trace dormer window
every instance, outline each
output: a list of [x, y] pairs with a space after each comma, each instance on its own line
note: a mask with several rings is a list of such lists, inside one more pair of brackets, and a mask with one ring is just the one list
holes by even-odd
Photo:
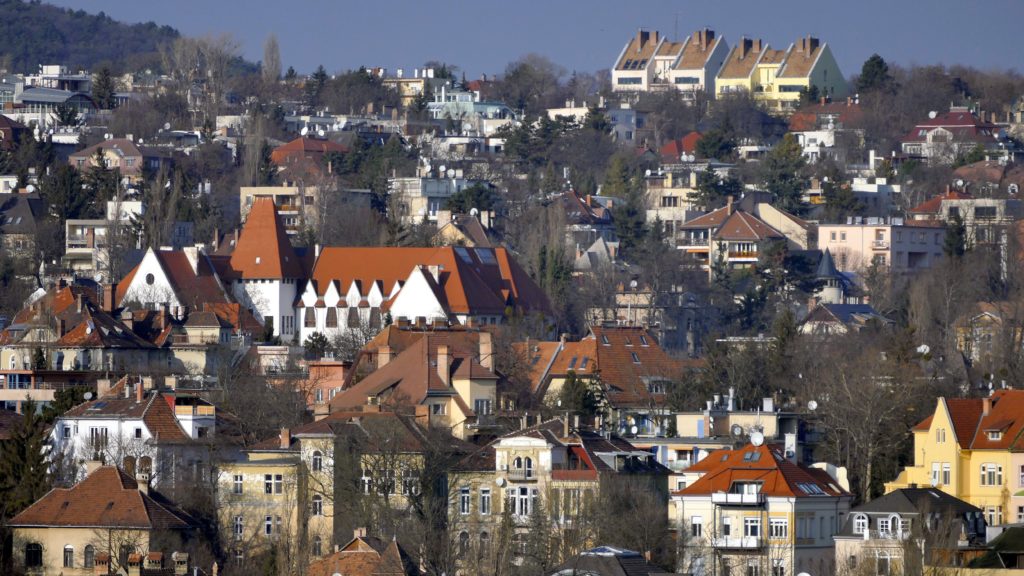
[[868, 517], [863, 514], [858, 514], [854, 517], [853, 532], [856, 534], [863, 534], [867, 531], [868, 527]]
[[987, 430], [987, 436], [990, 441], [1000, 441], [1003, 435], [1002, 431], [996, 430]]

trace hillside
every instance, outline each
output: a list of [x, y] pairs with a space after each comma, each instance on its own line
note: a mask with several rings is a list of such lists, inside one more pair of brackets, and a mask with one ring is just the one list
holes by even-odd
[[105, 64], [117, 70], [159, 66], [158, 47], [177, 38], [180, 34], [176, 29], [151, 22], [130, 25], [116, 21], [102, 12], [94, 15], [81, 10], [65, 9], [37, 1], [0, 0], [0, 68], [21, 73], [34, 72], [40, 64], [65, 64], [73, 68], [92, 68]]

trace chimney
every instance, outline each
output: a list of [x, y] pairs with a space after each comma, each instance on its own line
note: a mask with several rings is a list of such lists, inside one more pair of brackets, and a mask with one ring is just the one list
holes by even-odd
[[130, 399], [131, 397], [132, 387], [127, 381], [123, 389], [125, 399]]
[[367, 527], [359, 527], [354, 529], [353, 534], [353, 538], [363, 538], [367, 537]]
[[101, 398], [108, 394], [110, 390], [111, 386], [111, 382], [109, 378], [103, 378], [97, 380], [97, 393], [96, 397]]
[[392, 352], [392, 348], [389, 346], [381, 346], [377, 352], [377, 368], [379, 369], [388, 364], [391, 360]]
[[83, 297], [82, 293], [78, 293], [76, 300], [76, 305], [77, 313], [81, 314], [83, 311]]
[[189, 567], [189, 555], [184, 552], [174, 552], [172, 555], [172, 560], [174, 564], [174, 576], [187, 576]]
[[290, 430], [289, 428], [282, 428], [280, 434], [280, 448], [283, 450], [290, 448], [291, 439]]
[[141, 403], [143, 402], [145, 393], [143, 385], [141, 381], [134, 385], [135, 390], [136, 402]]
[[128, 556], [127, 576], [141, 576], [142, 562], [142, 555], [138, 553], [133, 553]]
[[109, 564], [110, 560], [109, 553], [105, 552], [97, 552], [95, 556], [94, 567], [94, 576], [109, 576]]
[[493, 371], [494, 367], [493, 358], [494, 353], [493, 348], [492, 334], [490, 332], [482, 331], [479, 334], [479, 363], [485, 368]]
[[150, 552], [146, 558], [146, 568], [149, 570], [158, 570], [163, 568], [163, 552]]
[[638, 31], [637, 40], [638, 38], [637, 53], [641, 52], [643, 45], [649, 40], [650, 36], [650, 32], [642, 29]]
[[784, 437], [785, 456], [794, 464], [799, 464], [800, 459], [798, 442], [796, 433], [786, 433]]
[[437, 368], [438, 374], [445, 386], [450, 386], [449, 354], [449, 350], [447, 345], [440, 345], [437, 350]]
[[570, 421], [568, 413], [566, 413], [563, 418], [563, 438], [568, 438], [570, 434]]
[[198, 273], [198, 269], [199, 249], [194, 246], [189, 247], [184, 247], [182, 251], [183, 251], [190, 266], [194, 275]]
[[982, 402], [982, 413], [983, 417], [988, 416], [991, 410], [992, 406], [992, 401], [991, 397], [985, 397]]
[[103, 308], [107, 313], [112, 313], [115, 307], [115, 296], [117, 288], [117, 282], [111, 283], [103, 286]]
[[143, 494], [148, 495], [149, 491], [150, 477], [148, 471], [143, 470], [139, 469], [136, 474], [135, 477], [137, 484], [138, 490]]
[[733, 197], [734, 196], [731, 195], [727, 196], [727, 215], [731, 215], [733, 210]]

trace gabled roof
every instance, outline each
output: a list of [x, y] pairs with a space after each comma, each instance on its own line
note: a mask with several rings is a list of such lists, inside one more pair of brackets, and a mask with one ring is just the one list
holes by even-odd
[[641, 30], [636, 35], [632, 37], [615, 66], [615, 70], [620, 71], [635, 71], [645, 69], [648, 64], [654, 56], [658, 47], [663, 39], [659, 35], [657, 31], [649, 32]]
[[978, 398], [940, 398], [940, 402], [944, 403], [952, 423], [956, 441], [963, 448], [970, 448], [971, 442], [974, 437], [983, 409], [982, 400]]
[[35, 193], [29, 194], [3, 194], [0, 203], [0, 234], [35, 234], [37, 229], [37, 220], [45, 216], [45, 202]]
[[255, 198], [230, 259], [231, 270], [238, 277], [244, 279], [297, 279], [306, 277], [299, 258], [292, 246], [276, 208], [271, 198]]
[[330, 140], [315, 139], [306, 137], [299, 137], [287, 143], [277, 147], [271, 152], [271, 161], [279, 166], [304, 159], [318, 160], [328, 153], [344, 154], [349, 152], [349, 147], [334, 142]]
[[60, 419], [103, 419], [140, 420], [144, 422], [152, 435], [154, 442], [187, 442], [191, 439], [178, 422], [173, 409], [174, 396], [165, 395], [156, 391], [144, 397], [141, 402], [133, 395], [129, 398], [122, 398], [105, 397], [85, 402], [68, 410]]
[[550, 573], [559, 575], [564, 574], [595, 575], [602, 576], [667, 576], [671, 573], [649, 562], [638, 552], [616, 548], [609, 546], [601, 546], [583, 552], [576, 556], [567, 560], [564, 564], [553, 569]]
[[818, 323], [833, 324], [838, 323], [847, 326], [861, 326], [872, 320], [876, 320], [883, 323], [888, 323], [892, 321], [877, 313], [870, 304], [838, 304], [820, 303], [810, 311], [803, 323]]
[[759, 39], [755, 40], [743, 37], [730, 51], [718, 74], [718, 78], [729, 79], [749, 78], [755, 69], [763, 53], [768, 50], [768, 45]]
[[146, 494], [140, 491], [136, 480], [114, 466], [102, 466], [71, 488], [55, 488], [10, 521], [10, 525], [16, 527], [54, 527], [109, 528], [155, 530], [182, 530], [190, 528], [194, 523], [191, 518], [153, 490]]
[[679, 360], [668, 355], [659, 345], [656, 338], [644, 328], [617, 326], [612, 327], [592, 326], [588, 335], [581, 342], [579, 355], [593, 351], [596, 357], [597, 368], [609, 402], [616, 407], [644, 405], [663, 398], [665, 394], [649, 392], [649, 384], [653, 382], [676, 382], [685, 371], [704, 366], [701, 360]]
[[679, 161], [683, 153], [692, 154], [695, 152], [696, 146], [702, 135], [699, 132], [691, 131], [682, 138], [669, 141], [660, 148], [659, 153], [664, 159], [671, 159], [674, 163]]
[[[162, 270], [178, 301], [196, 310], [206, 304], [224, 304], [229, 302], [228, 296], [218, 277], [218, 273], [209, 256], [201, 251], [197, 251], [195, 269], [185, 250], [156, 250], [149, 248]], [[127, 273], [125, 277], [118, 283], [115, 298], [116, 302], [123, 304], [133, 281], [145, 260], [145, 256], [142, 261]]]
[[815, 65], [828, 45], [820, 42], [817, 38], [807, 36], [799, 40], [791, 46], [783, 64], [775, 77], [780, 78], [807, 78], [811, 73]]
[[941, 212], [941, 205], [944, 200], [969, 200], [974, 198], [970, 195], [954, 190], [950, 190], [945, 193], [935, 196], [910, 209], [910, 212], [914, 214], [923, 214], [936, 215]]
[[973, 505], [936, 488], [905, 488], [896, 490], [873, 499], [852, 509], [851, 514], [856, 512], [871, 513], [903, 513], [944, 512], [951, 511], [959, 514], [972, 513], [981, 513], [980, 509]]
[[385, 541], [375, 537], [358, 536], [336, 552], [325, 557], [314, 561], [309, 566], [307, 572], [308, 576], [412, 576], [420, 573], [414, 561], [398, 544], [395, 540]]
[[750, 241], [757, 242], [769, 239], [783, 238], [785, 236], [753, 215], [741, 210], [734, 210], [725, 220], [713, 235], [716, 239], [732, 241]]
[[124, 138], [115, 138], [102, 141], [94, 145], [69, 155], [69, 159], [90, 159], [95, 156], [98, 150], [112, 150], [119, 155], [123, 157], [139, 157], [143, 156], [142, 150], [131, 140]]
[[288, 448], [282, 448], [279, 434], [258, 443], [250, 449], [254, 451], [298, 451], [303, 438], [345, 438], [355, 443], [368, 452], [391, 450], [409, 453], [423, 453], [429, 446], [430, 442], [422, 429], [418, 427], [411, 418], [389, 411], [366, 412], [356, 411], [340, 411], [332, 413], [321, 419], [290, 430], [290, 443]]
[[722, 39], [716, 36], [713, 30], [705, 28], [695, 32], [687, 38], [681, 54], [674, 67], [675, 70], [694, 70], [703, 68]]
[[995, 142], [999, 127], [982, 119], [964, 107], [953, 107], [950, 111], [918, 123], [900, 142], [924, 142], [929, 132], [936, 129], [941, 128], [950, 132], [954, 141], [958, 142], [971, 141], [983, 143], [990, 143]]
[[[709, 454], [704, 461], [710, 460], [709, 466], [717, 463], [696, 481], [678, 493], [683, 496], [693, 496], [708, 495], [719, 492], [729, 492], [735, 482], [756, 482], [761, 484], [759, 493], [766, 496], [812, 498], [850, 496], [826, 471], [791, 462], [783, 455], [779, 447], [766, 445], [757, 446], [749, 445], [735, 450], [717, 450]], [[815, 489], [804, 486], [815, 486], [822, 494], [816, 493]]]
[[835, 128], [842, 128], [851, 129], [860, 128], [864, 114], [860, 105], [851, 101], [838, 101], [832, 102], [810, 104], [797, 110], [789, 119], [789, 132], [801, 132], [818, 130], [826, 120], [831, 121]]
[[[970, 446], [972, 450], [985, 449], [1003, 449], [1024, 450], [1024, 440], [1021, 436], [1024, 431], [1024, 390], [1013, 390], [1008, 389], [995, 391], [990, 398], [991, 402], [991, 407], [987, 415], [982, 414]], [[1001, 432], [999, 440], [989, 439], [989, 432]]]

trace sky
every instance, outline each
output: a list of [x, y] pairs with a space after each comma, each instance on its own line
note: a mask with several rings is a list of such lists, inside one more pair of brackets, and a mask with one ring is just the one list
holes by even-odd
[[51, 3], [95, 13], [101, 11], [121, 21], [166, 23], [188, 36], [231, 34], [240, 44], [244, 56], [254, 62], [263, 58], [263, 43], [270, 33], [277, 35], [284, 70], [291, 65], [300, 73], [308, 73], [321, 63], [331, 73], [363, 66], [411, 70], [432, 59], [457, 65], [469, 79], [502, 73], [507, 64], [529, 53], [541, 54], [570, 71], [592, 72], [610, 67], [630, 37], [641, 27], [672, 37], [681, 38], [702, 27], [709, 26], [733, 45], [740, 36], [760, 37], [775, 48], [783, 49], [798, 38], [810, 34], [829, 44], [845, 76], [858, 72], [863, 62], [875, 52], [894, 64], [964, 64], [988, 70], [1012, 68], [1024, 73], [1024, 49], [1021, 45], [1020, 24], [1024, 19], [1024, 0], [987, 0], [979, 3], [960, 0], [706, 0], [519, 0], [500, 2], [485, 0], [236, 0], [46, 0]]

